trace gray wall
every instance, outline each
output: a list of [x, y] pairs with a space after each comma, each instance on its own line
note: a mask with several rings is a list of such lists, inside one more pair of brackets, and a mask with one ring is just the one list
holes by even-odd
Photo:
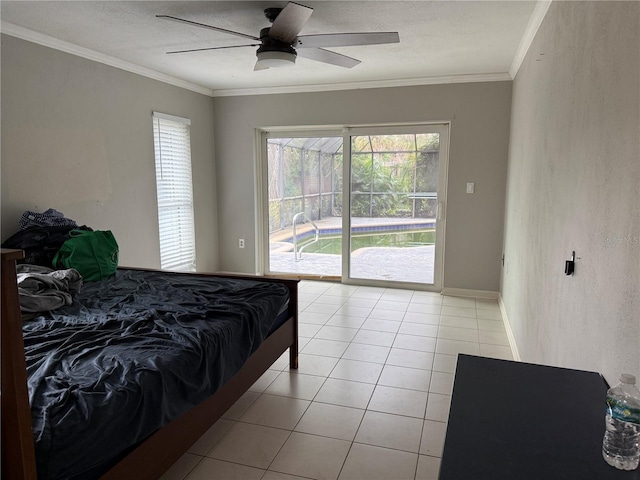
[[[622, 371], [640, 375], [640, 2], [553, 2], [514, 82], [505, 228], [506, 265], [502, 274], [501, 293], [522, 360], [599, 371], [612, 383]], [[574, 276], [564, 276], [564, 263], [573, 249], [579, 258]]]
[[199, 270], [211, 271], [218, 268], [216, 221], [215, 168], [213, 158], [213, 115], [212, 98], [9, 36], [3, 34], [1, 57], [1, 142], [2, 178], [1, 207], [3, 240], [18, 230], [17, 222], [24, 209], [40, 211], [53, 207], [80, 223], [96, 229], [112, 229], [120, 247], [120, 265], [160, 267], [153, 141], [151, 114], [153, 110], [190, 118], [195, 205], [197, 264]]
[[[510, 112], [511, 82], [492, 82], [313, 93], [214, 98], [217, 177], [220, 231], [220, 265], [222, 270], [255, 272], [255, 259], [254, 128], [266, 126], [292, 126], [382, 124], [400, 122], [451, 122], [444, 283], [445, 287], [498, 291], [499, 285]], [[466, 182], [476, 182], [476, 194], [465, 194]], [[247, 249], [238, 249], [238, 237], [247, 238]]]

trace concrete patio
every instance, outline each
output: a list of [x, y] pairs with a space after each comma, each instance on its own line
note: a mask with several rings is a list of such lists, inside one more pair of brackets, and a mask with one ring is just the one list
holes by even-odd
[[[434, 261], [435, 245], [396, 247], [373, 247], [361, 248], [352, 252], [350, 277], [370, 280], [395, 281], [428, 284], [432, 284], [434, 280]], [[321, 277], [342, 277], [342, 255], [313, 253], [304, 251], [296, 262], [292, 241], [293, 233], [292, 226], [270, 235], [270, 272], [275, 273], [310, 275]], [[400, 228], [406, 226], [410, 228], [435, 223], [435, 219], [409, 218], [352, 218], [352, 228], [368, 227], [385, 229], [396, 226]], [[342, 217], [330, 217], [315, 222], [320, 231], [342, 229]], [[313, 230], [313, 226], [308, 222], [297, 226], [296, 232], [299, 237]]]
[[[420, 247], [396, 248], [386, 247], [368, 248], [355, 251], [352, 257], [351, 278], [407, 282], [432, 284], [434, 276], [434, 247], [430, 246]], [[270, 256], [270, 269], [272, 273], [284, 273], [310, 275], [322, 277], [341, 277], [341, 255], [303, 253], [301, 260], [295, 261], [294, 254], [290, 252], [273, 252]]]

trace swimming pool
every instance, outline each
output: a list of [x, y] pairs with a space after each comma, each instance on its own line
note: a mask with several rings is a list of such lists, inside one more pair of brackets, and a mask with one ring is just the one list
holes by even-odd
[[[362, 248], [385, 247], [396, 247], [400, 248], [435, 245], [435, 227], [415, 229], [405, 226], [395, 225], [394, 228], [382, 228], [378, 227], [354, 228], [351, 239], [351, 252]], [[306, 253], [315, 253], [340, 255], [342, 251], [342, 240], [341, 231], [321, 231], [318, 242], [313, 243], [314, 235], [311, 231], [298, 237], [298, 251], [302, 250]]]

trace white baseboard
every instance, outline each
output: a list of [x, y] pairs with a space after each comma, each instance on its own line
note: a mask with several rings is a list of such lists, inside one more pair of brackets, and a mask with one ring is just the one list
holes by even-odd
[[441, 292], [442, 295], [454, 296], [467, 297], [482, 298], [489, 299], [498, 299], [499, 295], [499, 292], [492, 291], [476, 290], [468, 289], [454, 288], [444, 287]]
[[514, 360], [521, 361], [521, 357], [520, 356], [515, 338], [507, 315], [506, 308], [502, 298], [499, 294], [498, 301], [501, 313], [503, 319], [503, 323], [507, 334], [510, 346]]

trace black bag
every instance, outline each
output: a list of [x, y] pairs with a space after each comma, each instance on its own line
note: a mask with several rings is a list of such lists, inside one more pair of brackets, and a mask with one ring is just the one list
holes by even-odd
[[3, 242], [1, 246], [4, 248], [21, 249], [25, 252], [25, 258], [18, 263], [24, 263], [44, 266], [49, 268], [53, 268], [52, 260], [62, 245], [69, 237], [69, 232], [74, 229], [78, 229], [92, 231], [92, 229], [86, 226], [77, 227], [69, 226], [37, 226], [21, 230], [16, 233]]

